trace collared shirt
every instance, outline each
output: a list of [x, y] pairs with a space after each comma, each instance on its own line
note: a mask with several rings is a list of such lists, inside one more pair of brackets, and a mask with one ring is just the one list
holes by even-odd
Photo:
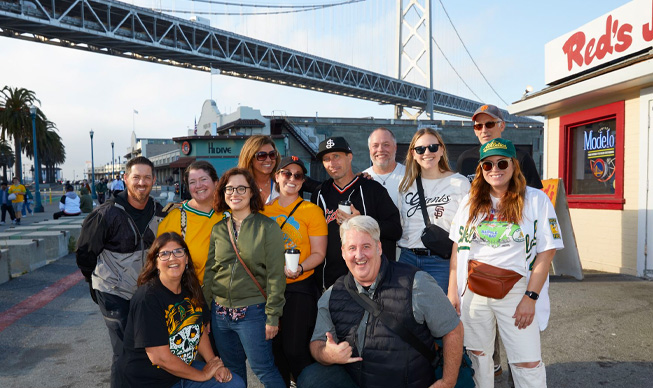
[[[412, 290], [412, 308], [414, 318], [418, 324], [426, 323], [432, 335], [437, 338], [443, 337], [458, 326], [459, 318], [455, 310], [437, 282], [427, 273], [419, 270], [415, 275]], [[311, 341], [326, 341], [326, 332], [330, 332], [333, 338], [337, 338], [335, 327], [330, 315], [329, 304], [332, 288], [331, 286], [318, 301], [318, 315]], [[369, 314], [366, 310], [357, 329], [356, 345], [359, 355], [364, 348], [366, 328], [368, 322]], [[367, 290], [355, 280], [357, 291], [372, 298], [376, 290], [378, 277]]]

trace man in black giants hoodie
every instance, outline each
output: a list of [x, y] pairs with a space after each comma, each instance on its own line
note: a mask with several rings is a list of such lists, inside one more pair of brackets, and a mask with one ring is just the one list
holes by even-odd
[[[331, 178], [327, 180], [313, 193], [311, 201], [323, 209], [328, 227], [328, 245], [324, 264], [315, 269], [316, 279], [320, 288], [325, 291], [341, 276], [347, 273], [348, 269], [342, 257], [339, 227], [344, 220], [361, 214], [371, 216], [379, 223], [381, 234], [382, 252], [389, 260], [396, 261], [396, 242], [402, 236], [402, 231], [399, 211], [383, 186], [374, 180], [369, 180], [353, 174], [352, 167], [353, 154], [347, 142], [343, 137], [330, 137], [320, 143], [317, 159], [322, 162], [325, 169]], [[350, 208], [351, 214], [338, 209], [339, 204], [344, 201], [351, 202]]]

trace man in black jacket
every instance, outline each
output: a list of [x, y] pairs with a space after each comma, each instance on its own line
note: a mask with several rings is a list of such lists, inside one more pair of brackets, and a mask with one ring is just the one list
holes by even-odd
[[[331, 178], [326, 181], [313, 193], [311, 201], [323, 209], [328, 227], [328, 242], [326, 256], [324, 264], [315, 268], [316, 278], [321, 289], [325, 290], [333, 284], [337, 278], [347, 273], [347, 268], [342, 258], [340, 247], [339, 225], [345, 220], [362, 214], [373, 217], [380, 225], [383, 252], [389, 260], [396, 261], [396, 242], [402, 236], [402, 231], [399, 211], [383, 186], [374, 180], [369, 180], [353, 174], [352, 167], [353, 154], [347, 142], [343, 137], [331, 137], [321, 142], [316, 158], [321, 161]], [[344, 201], [349, 201], [349, 205], [340, 205]]]
[[[502, 133], [505, 128], [505, 123], [502, 113], [497, 106], [485, 104], [478, 108], [472, 117], [475, 134], [480, 142], [479, 146], [471, 148], [463, 152], [457, 160], [457, 169], [460, 174], [467, 177], [471, 182], [474, 178], [476, 169], [479, 163], [480, 153], [479, 155], [480, 146], [496, 138], [502, 137]], [[525, 152], [517, 150], [517, 155], [520, 165], [521, 170], [526, 180], [528, 186], [538, 189], [543, 187], [540, 176], [531, 155]]]
[[116, 361], [122, 352], [124, 330], [127, 320], [131, 298], [136, 290], [138, 277], [141, 271], [148, 250], [156, 237], [158, 225], [163, 216], [161, 205], [154, 201], [149, 195], [155, 182], [152, 162], [143, 156], [129, 160], [126, 166], [125, 180], [127, 189], [94, 210], [87, 216], [83, 224], [76, 252], [77, 264], [90, 286], [91, 296], [99, 306], [109, 332], [113, 353], [113, 361], [111, 371], [111, 388], [120, 387], [116, 367]]

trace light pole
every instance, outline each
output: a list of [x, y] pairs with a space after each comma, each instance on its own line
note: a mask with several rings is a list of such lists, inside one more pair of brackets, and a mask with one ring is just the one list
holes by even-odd
[[114, 169], [115, 164], [114, 151], [114, 143], [112, 140], [111, 144], [112, 150], [112, 173], [111, 180], [113, 180], [115, 176]]
[[97, 197], [95, 189], [95, 179], [94, 164], [93, 143], [93, 138], [94, 132], [91, 128], [90, 135], [91, 143], [92, 169], [92, 173], [91, 177], [92, 181], [91, 187], [92, 193], [92, 198], [96, 200]]
[[41, 203], [41, 195], [39, 185], [41, 176], [40, 176], [37, 145], [36, 128], [35, 121], [37, 109], [35, 105], [30, 105], [30, 115], [32, 120], [33, 138], [34, 167], [35, 169], [35, 192], [34, 196], [36, 203], [35, 201], [34, 213], [43, 213], [44, 209]]

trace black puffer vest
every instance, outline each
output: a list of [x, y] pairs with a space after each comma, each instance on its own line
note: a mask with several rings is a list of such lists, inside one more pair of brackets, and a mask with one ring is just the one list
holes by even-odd
[[[427, 359], [387, 327], [378, 319], [370, 316], [366, 327], [364, 347], [362, 354], [363, 361], [345, 365], [346, 369], [359, 387], [393, 387], [427, 387], [435, 381], [434, 371]], [[391, 314], [430, 348], [434, 347], [434, 340], [426, 324], [419, 324], [415, 321], [412, 306], [412, 294], [413, 282], [417, 268], [399, 262], [390, 262], [383, 256], [375, 294], [373, 300], [380, 305], [383, 311]], [[329, 302], [329, 309], [339, 342], [348, 341], [353, 349], [353, 357], [359, 356], [356, 347], [356, 332], [363, 317], [365, 310], [352, 299], [345, 287], [345, 281], [356, 291], [356, 287], [352, 274], [348, 273], [337, 280], [333, 287]]]

